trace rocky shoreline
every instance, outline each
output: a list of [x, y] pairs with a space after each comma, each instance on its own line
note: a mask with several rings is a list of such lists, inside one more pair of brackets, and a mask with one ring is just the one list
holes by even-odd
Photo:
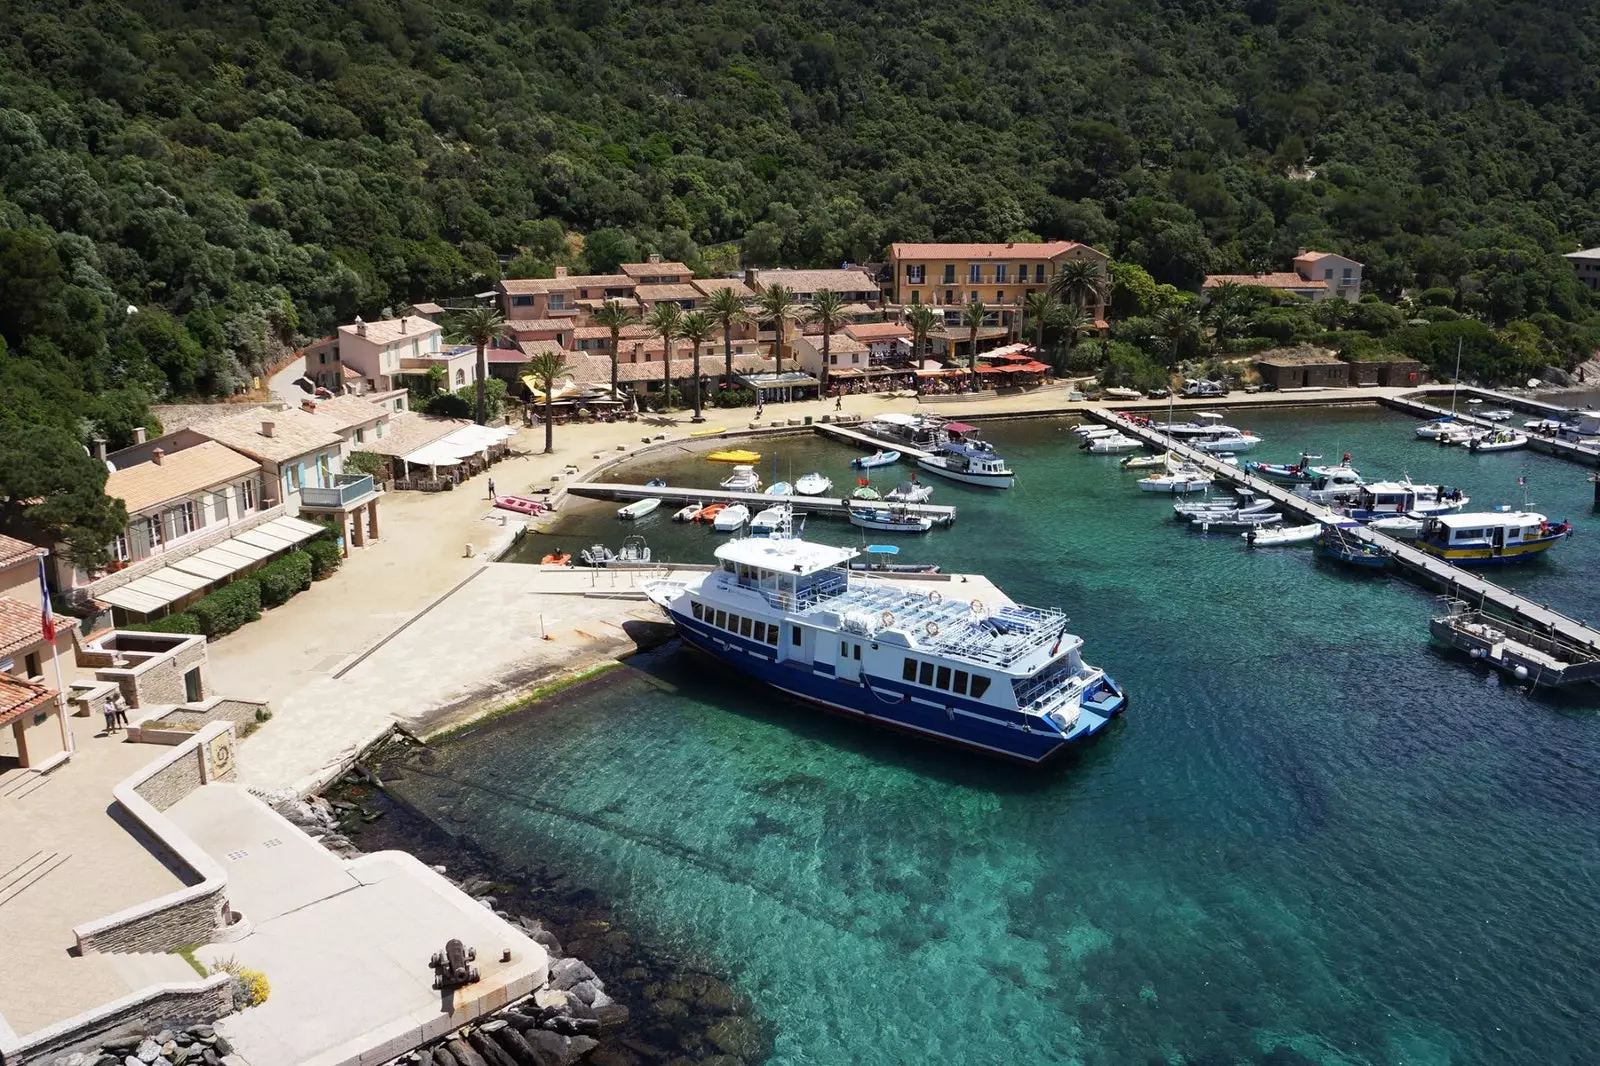
[[[551, 986], [503, 1013], [442, 1041], [443, 1056], [433, 1047], [406, 1057], [415, 1066], [550, 1066], [579, 1059], [596, 1066], [687, 1066], [691, 1063], [748, 1066], [764, 1061], [771, 1050], [771, 1028], [755, 1015], [748, 1000], [717, 975], [638, 939], [591, 888], [571, 881], [563, 872], [540, 865], [508, 871], [474, 842], [456, 836], [383, 789], [381, 782], [402, 774], [413, 746], [399, 741], [383, 748], [370, 760], [376, 772], [359, 767], [315, 802], [317, 825], [305, 827], [338, 854], [404, 849], [443, 873], [481, 903], [520, 927], [549, 951], [552, 959]], [[506, 1043], [504, 1061], [476, 1047], [478, 1042]], [[290, 819], [302, 823], [306, 814], [296, 810]], [[463, 1049], [477, 1054], [464, 1059], [454, 1052]]]
[[51, 1066], [187, 1066], [222, 1066], [223, 1057], [233, 1053], [230, 1044], [208, 1024], [174, 1028], [166, 1027], [147, 1035], [136, 1033], [115, 1036], [105, 1040], [97, 1050], [58, 1056], [50, 1060]]

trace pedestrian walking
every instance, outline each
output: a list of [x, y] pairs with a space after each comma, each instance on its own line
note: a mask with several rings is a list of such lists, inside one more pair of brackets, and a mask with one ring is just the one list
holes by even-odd
[[102, 711], [105, 723], [105, 731], [108, 736], [116, 731], [116, 714], [113, 702], [109, 698], [102, 706]]
[[496, 497], [495, 483], [492, 477], [487, 480], [488, 497], [492, 502]]
[[842, 411], [842, 393], [841, 395], [836, 396], [835, 411]]
[[119, 693], [114, 693], [111, 698], [115, 713], [114, 721], [117, 726], [125, 731], [128, 725], [128, 718], [127, 707]]

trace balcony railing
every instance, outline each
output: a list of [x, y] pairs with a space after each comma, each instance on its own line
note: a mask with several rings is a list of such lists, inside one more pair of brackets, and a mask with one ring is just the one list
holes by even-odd
[[330, 487], [303, 487], [301, 491], [301, 507], [339, 509], [361, 502], [376, 492], [374, 481], [371, 475], [335, 474], [333, 478], [334, 484]]

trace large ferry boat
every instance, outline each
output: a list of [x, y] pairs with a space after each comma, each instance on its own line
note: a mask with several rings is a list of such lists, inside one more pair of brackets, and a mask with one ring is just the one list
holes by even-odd
[[940, 588], [912, 589], [882, 579], [851, 575], [850, 562], [859, 552], [795, 539], [744, 539], [717, 548], [718, 567], [697, 581], [651, 581], [643, 589], [666, 612], [685, 642], [783, 692], [829, 709], [929, 738], [1036, 765], [1102, 729], [1127, 703], [1122, 689], [1100, 669], [1082, 661], [1082, 638], [1069, 633], [1062, 612], [1007, 603], [988, 604], [947, 598]]
[[1526, 561], [1548, 550], [1571, 533], [1571, 523], [1550, 521], [1542, 513], [1518, 511], [1502, 511], [1444, 515], [1430, 518], [1425, 522], [1416, 545], [1420, 550], [1460, 567], [1499, 565]]

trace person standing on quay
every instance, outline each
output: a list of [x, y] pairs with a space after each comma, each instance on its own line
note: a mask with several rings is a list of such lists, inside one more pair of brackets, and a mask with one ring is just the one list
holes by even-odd
[[491, 477], [487, 479], [487, 484], [488, 498], [492, 501], [496, 498], [495, 485], [494, 481]]

